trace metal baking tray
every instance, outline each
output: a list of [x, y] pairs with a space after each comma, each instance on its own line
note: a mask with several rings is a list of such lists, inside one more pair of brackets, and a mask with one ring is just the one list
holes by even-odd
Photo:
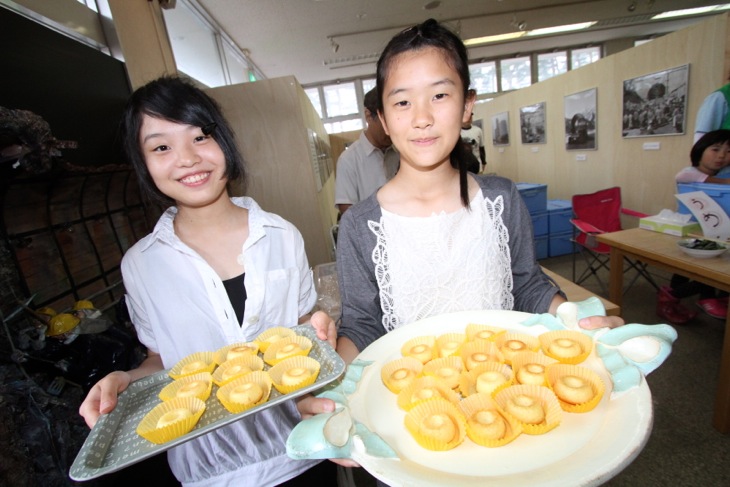
[[238, 414], [229, 413], [216, 398], [217, 385], [213, 384], [213, 390], [206, 403], [206, 410], [194, 429], [189, 433], [163, 444], [157, 445], [136, 434], [136, 427], [145, 415], [160, 402], [158, 395], [161, 389], [172, 381], [165, 370], [134, 382], [119, 395], [117, 407], [111, 412], [101, 416], [89, 434], [72, 464], [69, 474], [70, 478], [77, 481], [86, 481], [117, 471], [245, 417], [294, 398], [316, 390], [340, 377], [346, 368], [344, 362], [328, 343], [318, 339], [312, 325], [301, 325], [293, 328], [296, 333], [312, 340], [313, 345], [309, 355], [320, 363], [321, 367], [317, 380], [311, 385], [288, 394], [282, 394], [272, 387], [270, 399], [265, 403]]

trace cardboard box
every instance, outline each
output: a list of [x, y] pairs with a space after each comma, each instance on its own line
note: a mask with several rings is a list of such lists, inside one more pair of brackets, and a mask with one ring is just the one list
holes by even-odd
[[682, 237], [686, 236], [692, 233], [698, 234], [702, 233], [702, 229], [699, 223], [695, 221], [688, 222], [683, 224], [676, 222], [668, 222], [655, 216], [650, 216], [639, 219], [639, 227], [645, 229], [677, 236]]

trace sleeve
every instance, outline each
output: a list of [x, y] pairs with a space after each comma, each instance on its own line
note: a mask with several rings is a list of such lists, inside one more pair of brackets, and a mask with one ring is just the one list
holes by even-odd
[[351, 154], [344, 152], [340, 157], [337, 164], [335, 182], [335, 205], [342, 204], [354, 204], [360, 201], [357, 192], [357, 175], [351, 160]]
[[704, 134], [720, 128], [728, 112], [728, 106], [724, 95], [720, 92], [716, 91], [707, 96], [703, 101], [698, 111], [695, 126], [695, 142]]
[[306, 254], [303, 237], [296, 227], [291, 224], [291, 230], [293, 234], [294, 250], [296, 265], [299, 271], [300, 280], [299, 287], [299, 293], [298, 312], [300, 317], [312, 311], [317, 299], [317, 293], [314, 284], [312, 268], [310, 268]]
[[705, 182], [709, 175], [703, 173], [692, 166], [681, 170], [675, 177], [676, 183], [693, 183], [698, 182], [700, 183]]
[[560, 290], [543, 272], [536, 259], [532, 221], [526, 206], [515, 185], [510, 182], [510, 188], [507, 198], [505, 222], [507, 226], [512, 267], [514, 306], [514, 310], [532, 313], [544, 313], [548, 311], [553, 298]]
[[376, 238], [368, 225], [368, 213], [361, 211], [363, 204], [373, 204], [374, 196], [350, 209], [343, 215], [339, 226], [336, 263], [342, 306], [341, 322], [338, 334], [350, 339], [360, 351], [386, 333], [382, 325], [382, 313], [379, 290], [375, 275], [371, 255], [376, 244]]
[[159, 353], [159, 348], [156, 341], [152, 326], [145, 310], [144, 304], [146, 291], [143, 286], [138, 285], [137, 273], [136, 269], [138, 264], [138, 260], [135, 256], [135, 249], [131, 248], [124, 256], [121, 263], [121, 269], [125, 291], [125, 301], [130, 317], [131, 322], [135, 328], [139, 341], [146, 347], [156, 353]]
[[478, 147], [483, 148], [484, 148], [484, 136], [483, 132], [481, 128], [479, 128], [478, 131]]

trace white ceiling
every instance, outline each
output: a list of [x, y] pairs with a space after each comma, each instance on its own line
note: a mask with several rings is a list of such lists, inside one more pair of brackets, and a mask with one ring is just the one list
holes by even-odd
[[[436, 2], [429, 0], [197, 0], [198, 4], [214, 19], [268, 78], [294, 74], [302, 85], [374, 74], [377, 57], [390, 38], [402, 29], [431, 17], [447, 23], [465, 39], [516, 31], [518, 23], [525, 22], [528, 29], [596, 20], [601, 22], [588, 31], [561, 38], [537, 38], [505, 44], [471, 48], [469, 54], [472, 60], [552, 48], [600, 42], [617, 37], [628, 37], [673, 31], [680, 27], [682, 23], [650, 21], [651, 16], [662, 11], [718, 4], [723, 1], [661, 0], [443, 0]], [[438, 7], [429, 10], [424, 7], [430, 3], [441, 3]], [[340, 47], [335, 53], [329, 37]]]

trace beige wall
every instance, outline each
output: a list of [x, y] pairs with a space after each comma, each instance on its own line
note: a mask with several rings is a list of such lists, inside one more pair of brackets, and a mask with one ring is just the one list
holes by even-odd
[[[621, 187], [624, 207], [655, 214], [663, 208], [676, 209], [674, 176], [682, 168], [688, 166], [696, 113], [705, 96], [723, 84], [730, 69], [728, 31], [728, 14], [723, 14], [640, 46], [617, 53], [592, 64], [521, 90], [503, 95], [488, 103], [477, 105], [473, 118], [483, 120], [488, 170], [518, 182], [548, 184], [548, 197], [552, 199], [569, 199], [573, 194], [586, 193], [617, 185]], [[630, 138], [622, 139], [622, 89], [624, 80], [679, 66], [689, 64], [689, 93], [684, 135]], [[579, 151], [565, 151], [564, 96], [597, 87], [597, 150]], [[519, 108], [546, 101], [547, 144], [526, 144], [520, 143]], [[491, 116], [504, 111], [509, 112], [510, 146], [494, 147], [491, 142]], [[658, 142], [661, 150], [643, 150], [644, 142]], [[576, 160], [576, 155], [585, 155], [586, 161]]]

